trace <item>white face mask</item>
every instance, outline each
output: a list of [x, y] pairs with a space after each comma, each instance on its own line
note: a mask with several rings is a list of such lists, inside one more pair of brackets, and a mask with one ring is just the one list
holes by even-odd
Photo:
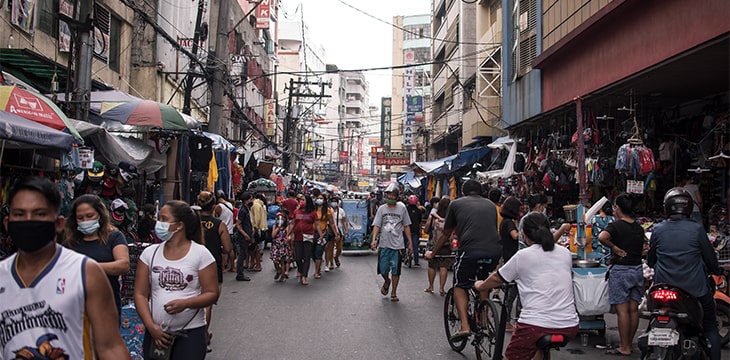
[[315, 201], [315, 205], [319, 206], [323, 205], [324, 201], [323, 199], [316, 199]]
[[95, 219], [93, 220], [85, 221], [77, 223], [77, 230], [81, 232], [82, 234], [86, 235], [90, 235], [96, 233], [100, 228], [99, 219]]
[[158, 221], [157, 221], [155, 225], [155, 234], [159, 237], [162, 242], [168, 241], [177, 231], [177, 230], [171, 232], [170, 233], [169, 228], [173, 223], [169, 223]]

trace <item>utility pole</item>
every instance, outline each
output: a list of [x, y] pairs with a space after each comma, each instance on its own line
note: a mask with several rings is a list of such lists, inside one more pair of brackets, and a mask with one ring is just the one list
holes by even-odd
[[92, 33], [93, 29], [93, 0], [80, 0], [77, 5], [75, 21], [79, 26], [76, 31], [75, 56], [75, 77], [73, 95], [73, 102], [75, 105], [75, 118], [84, 121], [88, 120], [89, 105], [91, 88], [91, 81], [92, 63], [94, 44]]
[[215, 47], [212, 55], [212, 61], [208, 60], [210, 65], [212, 62], [212, 69], [211, 100], [208, 132], [216, 134], [220, 134], [223, 115], [223, 103], [225, 82], [227, 65], [229, 56], [228, 39], [228, 21], [230, 17], [230, 0], [218, 0], [219, 4], [216, 31], [216, 38]]
[[[185, 114], [190, 115], [191, 111], [191, 101], [192, 91], [194, 84], [194, 80], [196, 76], [195, 71], [196, 63], [193, 58], [191, 58], [189, 64], [188, 72], [186, 78], [184, 101], [182, 112]], [[192, 53], [194, 57], [198, 57], [198, 49], [201, 36], [201, 25], [204, 8], [204, 0], [198, 0], [198, 6], [195, 27], [192, 46]]]
[[[291, 163], [291, 156], [294, 152], [293, 147], [295, 143], [294, 138], [296, 133], [295, 120], [292, 116], [293, 101], [295, 96], [297, 100], [302, 97], [307, 98], [317, 98], [314, 102], [315, 104], [323, 98], [332, 97], [329, 95], [324, 95], [324, 86], [329, 84], [319, 81], [315, 82], [295, 80], [291, 77], [289, 84], [289, 95], [287, 113], [284, 123], [284, 136], [283, 140], [287, 147], [284, 152], [282, 159], [282, 165], [287, 171], [291, 171], [290, 167]], [[316, 85], [320, 86], [320, 93], [316, 94], [309, 92], [300, 92], [296, 89], [301, 85], [307, 86], [312, 85]], [[297, 172], [301, 173], [301, 156]], [[304, 114], [300, 114], [297, 116], [301, 116]], [[298, 143], [302, 143], [301, 139]]]

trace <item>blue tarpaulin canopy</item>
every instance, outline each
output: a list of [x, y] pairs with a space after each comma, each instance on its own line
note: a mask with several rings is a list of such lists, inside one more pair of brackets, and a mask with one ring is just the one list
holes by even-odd
[[459, 152], [454, 159], [445, 162], [445, 165], [435, 170], [434, 173], [439, 174], [449, 174], [470, 166], [474, 164], [489, 153], [491, 149], [487, 147], [471, 149]]
[[450, 161], [457, 157], [457, 155], [453, 155], [446, 157], [435, 160], [419, 162], [414, 162], [411, 166], [414, 170], [414, 172], [429, 174], [433, 173], [436, 170], [444, 166], [447, 161]]

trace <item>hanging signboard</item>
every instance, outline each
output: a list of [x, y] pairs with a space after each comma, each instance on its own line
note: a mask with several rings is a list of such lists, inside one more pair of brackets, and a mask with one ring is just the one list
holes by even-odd
[[265, 132], [266, 136], [274, 136], [276, 132], [276, 104], [275, 99], [266, 99], [265, 102], [266, 107], [265, 120]]
[[399, 151], [387, 151], [385, 152], [379, 152], [376, 154], [375, 165], [410, 165], [410, 157], [408, 153]]
[[271, 7], [270, 0], [264, 0], [259, 3], [256, 9], [256, 29], [268, 29], [270, 25], [270, 20], [271, 16], [270, 11]]
[[627, 193], [642, 194], [644, 193], [644, 185], [645, 185], [644, 181], [628, 180], [627, 182], [626, 191]]

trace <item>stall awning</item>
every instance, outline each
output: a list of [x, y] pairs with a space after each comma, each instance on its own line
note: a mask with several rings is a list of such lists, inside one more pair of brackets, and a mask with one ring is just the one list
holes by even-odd
[[417, 173], [430, 174], [439, 168], [445, 165], [446, 162], [454, 159], [458, 155], [450, 155], [450, 156], [442, 158], [435, 160], [419, 162], [416, 162], [411, 165], [411, 168]]
[[414, 172], [410, 171], [398, 177], [397, 179], [400, 184], [409, 185], [410, 187], [415, 189], [418, 188], [422, 185], [421, 180], [425, 177], [423, 176], [416, 176]]
[[459, 152], [454, 159], [445, 162], [445, 165], [435, 170], [434, 173], [441, 174], [450, 174], [468, 167], [470, 167], [476, 163], [485, 156], [490, 153], [491, 149], [487, 147], [471, 149]]
[[[10, 48], [0, 48], [0, 65], [4, 71], [8, 72], [36, 89], [40, 92], [46, 94], [51, 92], [51, 86], [54, 76], [56, 81], [61, 87], [65, 86], [67, 79], [67, 67], [57, 63], [50, 59], [40, 54], [28, 49]], [[96, 80], [92, 81], [92, 90], [108, 90], [112, 88]]]
[[[41, 124], [10, 113], [0, 110], [0, 139], [6, 140], [12, 142], [17, 142], [22, 143], [16, 147], [23, 148], [33, 148], [33, 145], [43, 148], [54, 148], [66, 150], [70, 150], [75, 141], [74, 137], [68, 134]], [[3, 146], [13, 147], [11, 143], [4, 142]]]

